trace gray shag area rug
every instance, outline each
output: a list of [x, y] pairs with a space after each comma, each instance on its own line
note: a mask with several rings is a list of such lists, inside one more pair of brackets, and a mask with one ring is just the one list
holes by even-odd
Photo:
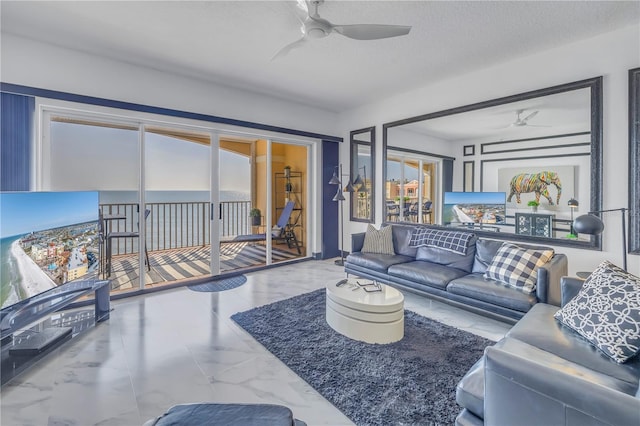
[[217, 292], [221, 291], [228, 290], [238, 287], [247, 282], [247, 277], [243, 275], [239, 275], [233, 277], [225, 278], [201, 284], [188, 285], [188, 289], [199, 292]]
[[329, 327], [325, 319], [325, 288], [309, 293], [233, 315], [232, 319], [354, 422], [358, 425], [452, 425], [461, 409], [455, 402], [455, 389], [458, 382], [475, 362], [481, 357], [485, 348], [494, 342], [423, 317], [405, 309], [405, 335], [401, 341], [385, 345], [364, 343], [347, 338]]

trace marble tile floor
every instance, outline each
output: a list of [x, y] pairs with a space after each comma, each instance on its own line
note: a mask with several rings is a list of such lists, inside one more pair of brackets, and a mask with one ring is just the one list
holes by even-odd
[[[332, 261], [309, 261], [249, 274], [247, 283], [240, 287], [219, 293], [194, 292], [185, 287], [114, 301], [110, 320], [76, 337], [54, 351], [33, 367], [3, 387], [0, 393], [0, 422], [3, 426], [28, 425], [140, 425], [176, 404], [198, 402], [280, 403], [291, 408], [295, 416], [311, 425], [349, 425], [353, 423], [229, 318], [234, 313], [311, 291], [344, 277], [343, 268], [334, 265]], [[511, 326], [411, 293], [405, 293], [405, 307], [420, 314], [493, 340], [501, 338]]]

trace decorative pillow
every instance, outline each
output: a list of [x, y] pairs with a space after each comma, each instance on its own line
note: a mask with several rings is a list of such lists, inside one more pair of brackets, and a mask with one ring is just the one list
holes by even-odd
[[537, 268], [545, 264], [555, 255], [553, 249], [543, 250], [525, 249], [510, 243], [503, 243], [493, 258], [484, 275], [487, 278], [496, 280], [527, 294], [533, 293], [536, 289], [537, 275]]
[[369, 223], [365, 236], [362, 250], [360, 251], [363, 253], [371, 253], [382, 254], [395, 255], [393, 244], [392, 226], [381, 227], [380, 231], [370, 224]]
[[463, 255], [466, 254], [469, 242], [474, 236], [476, 234], [465, 232], [459, 232], [433, 229], [422, 227], [416, 227], [413, 232], [409, 244], [410, 247], [418, 247], [422, 246], [437, 247], [441, 249], [458, 253]]
[[608, 356], [618, 363], [623, 363], [640, 352], [640, 278], [628, 273], [610, 262], [606, 261], [599, 265], [593, 273], [588, 277], [579, 293], [569, 302], [555, 314], [555, 318], [564, 325], [574, 330]]
[[272, 238], [278, 238], [280, 237], [282, 232], [282, 228], [277, 225], [274, 225], [271, 232], [272, 236]]

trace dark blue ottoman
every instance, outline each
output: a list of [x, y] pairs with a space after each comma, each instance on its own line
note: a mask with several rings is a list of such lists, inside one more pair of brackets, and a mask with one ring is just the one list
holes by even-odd
[[304, 422], [294, 419], [291, 410], [284, 406], [268, 404], [227, 404], [205, 403], [196, 403], [194, 404], [183, 404], [174, 406], [158, 418], [146, 422], [144, 426], [168, 426], [172, 425], [189, 426], [219, 425], [232, 426], [307, 426]]

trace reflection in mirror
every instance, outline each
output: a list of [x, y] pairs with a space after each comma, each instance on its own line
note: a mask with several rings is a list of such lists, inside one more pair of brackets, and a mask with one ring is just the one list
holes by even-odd
[[463, 164], [464, 169], [463, 170], [463, 192], [470, 192], [474, 191], [474, 187], [475, 161], [465, 161]]
[[418, 223], [434, 223], [433, 219], [435, 208], [434, 201], [437, 190], [437, 180], [438, 160], [418, 153], [396, 150], [388, 147], [387, 152], [385, 190], [385, 207], [386, 221], [400, 221]]
[[640, 254], [640, 165], [638, 160], [640, 157], [640, 68], [629, 70], [629, 175], [629, 206], [630, 210], [629, 217], [629, 253]]
[[353, 188], [351, 192], [350, 215], [350, 221], [356, 221], [373, 223], [375, 218], [374, 209], [374, 198], [375, 194], [374, 179], [375, 150], [373, 145], [375, 140], [375, 127], [370, 127], [365, 129], [355, 130], [350, 133], [350, 182]]
[[[571, 209], [568, 203], [570, 199], [579, 200], [579, 207], [572, 214], [577, 215], [601, 209], [602, 91], [602, 77], [590, 79], [438, 112], [390, 123], [384, 125], [383, 150], [386, 160], [386, 181], [388, 187], [391, 179], [397, 179], [397, 150], [427, 150], [434, 156], [465, 158], [465, 162], [455, 164], [450, 177], [444, 160], [441, 180], [433, 190], [434, 194], [443, 194], [448, 191], [503, 192], [506, 202], [506, 221], [500, 224], [493, 223], [490, 214], [477, 220], [452, 220], [450, 226], [463, 226], [493, 238], [519, 240], [580, 247], [600, 247], [600, 236], [574, 235], [571, 231]], [[457, 206], [462, 218], [480, 217], [473, 212], [482, 210], [482, 206], [473, 205]], [[411, 222], [413, 217], [402, 214], [404, 206], [400, 201], [398, 220]], [[444, 225], [441, 219], [435, 220], [442, 215], [434, 215], [434, 224]], [[440, 201], [433, 208], [442, 208]], [[393, 220], [391, 215], [387, 213], [387, 220]]]

